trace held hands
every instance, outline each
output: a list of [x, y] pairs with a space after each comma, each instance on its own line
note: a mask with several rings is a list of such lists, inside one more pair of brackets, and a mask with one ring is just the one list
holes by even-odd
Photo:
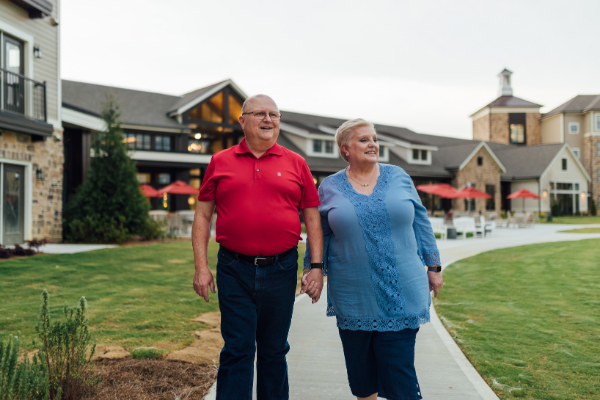
[[197, 267], [195, 271], [193, 282], [194, 289], [199, 296], [204, 298], [205, 302], [209, 302], [209, 295], [208, 286], [214, 295], [215, 291], [215, 286], [212, 272], [207, 268], [199, 268]]
[[429, 289], [434, 292], [434, 297], [438, 298], [437, 297], [439, 292], [443, 285], [443, 281], [442, 274], [439, 272], [427, 272], [429, 283]]
[[319, 301], [320, 297], [323, 287], [323, 272], [319, 267], [314, 269], [304, 269], [302, 280], [301, 279], [302, 287], [300, 292], [301, 294], [306, 293], [312, 300], [313, 304]]

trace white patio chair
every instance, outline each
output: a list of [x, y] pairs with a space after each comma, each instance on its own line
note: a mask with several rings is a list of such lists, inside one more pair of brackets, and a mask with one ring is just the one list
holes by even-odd
[[475, 220], [471, 217], [458, 217], [453, 219], [453, 225], [456, 229], [457, 233], [457, 238], [461, 233], [465, 240], [467, 236], [467, 233], [471, 232], [475, 237]]
[[495, 228], [496, 230], [497, 225], [496, 221], [492, 220], [490, 220], [484, 222], [485, 232], [487, 236], [488, 231], [490, 236], [493, 235]]
[[479, 233], [483, 239], [485, 236], [485, 218], [482, 216], [478, 216], [476, 217], [472, 217], [474, 218], [475, 226], [475, 235], [473, 236], [477, 236]]
[[182, 210], [176, 212], [180, 219], [180, 223], [182, 230], [182, 234], [191, 234], [191, 227], [193, 223], [195, 212], [196, 211], [186, 210]]
[[149, 211], [149, 217], [153, 219], [158, 222], [165, 221], [167, 221], [168, 213], [168, 211], [162, 210], [151, 210], [153, 211]]
[[167, 226], [170, 232], [172, 233], [176, 233], [180, 234], [183, 230], [183, 225], [181, 221], [181, 217], [177, 214], [172, 214], [168, 216], [167, 222]]
[[429, 218], [430, 224], [431, 222], [432, 229], [434, 233], [439, 233], [442, 240], [446, 240], [447, 236], [447, 227], [444, 223], [444, 218]]

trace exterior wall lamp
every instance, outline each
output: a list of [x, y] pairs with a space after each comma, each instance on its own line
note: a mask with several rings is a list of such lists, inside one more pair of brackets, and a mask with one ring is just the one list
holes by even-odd
[[42, 51], [40, 47], [38, 46], [34, 46], [33, 53], [35, 58], [40, 59], [42, 58]]
[[36, 171], [36, 179], [43, 182], [45, 180], [46, 176], [46, 175], [41, 168], [37, 168]]
[[542, 193], [544, 198], [546, 198], [548, 194], [549, 193], [545, 190], [544, 189], [543, 193]]
[[586, 197], [586, 193], [584, 192], [581, 193], [581, 198], [585, 198]]

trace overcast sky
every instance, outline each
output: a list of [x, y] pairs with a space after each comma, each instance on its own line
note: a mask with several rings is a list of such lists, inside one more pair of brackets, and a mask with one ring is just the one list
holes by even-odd
[[247, 94], [265, 93], [273, 97], [281, 109], [344, 118], [362, 117], [376, 122], [406, 127], [418, 132], [470, 138], [473, 131], [469, 115], [497, 97], [498, 73], [505, 67], [513, 71], [514, 96], [545, 105], [542, 111], [548, 111], [578, 94], [600, 94], [600, 1], [596, 0], [508, 0], [496, 1], [466, 0], [406, 1], [303, 0], [299, 1], [225, 0], [61, 0], [62, 76], [66, 79], [179, 95], [231, 77]]

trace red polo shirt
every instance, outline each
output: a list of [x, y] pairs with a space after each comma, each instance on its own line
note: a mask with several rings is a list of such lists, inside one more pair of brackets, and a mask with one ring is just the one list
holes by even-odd
[[317, 191], [312, 176], [305, 160], [299, 155], [277, 144], [277, 143], [258, 159], [249, 151], [244, 139], [240, 144], [219, 152], [213, 156], [206, 172], [198, 198], [199, 202], [216, 200], [217, 215], [216, 232], [216, 241], [229, 249], [247, 255], [273, 255], [281, 253], [295, 246], [301, 238], [301, 226], [297, 209], [316, 207], [320, 205]]

